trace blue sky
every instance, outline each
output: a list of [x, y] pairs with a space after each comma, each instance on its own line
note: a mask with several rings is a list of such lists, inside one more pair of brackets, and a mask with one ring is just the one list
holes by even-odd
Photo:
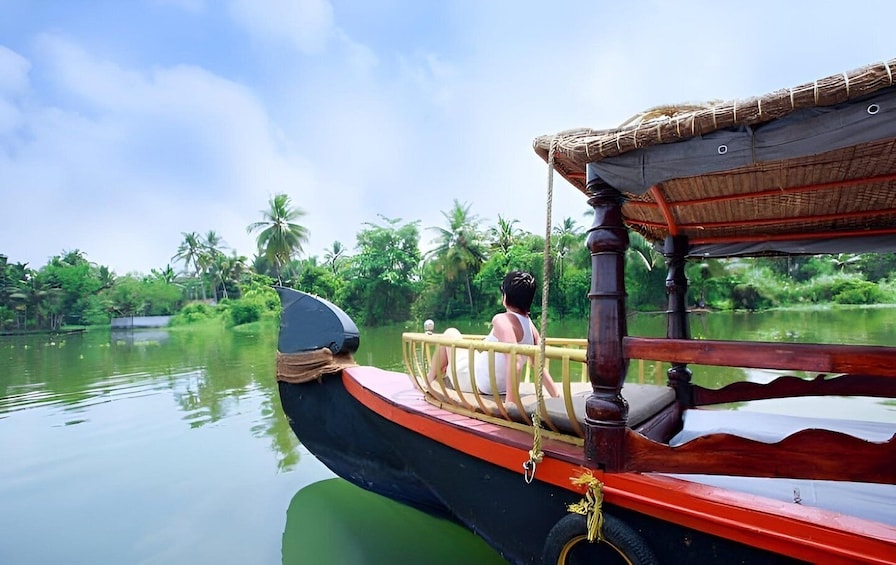
[[[892, 30], [896, 7], [890, 0], [859, 2], [600, 1], [246, 0], [0, 0], [0, 253], [36, 268], [64, 250], [81, 249], [90, 259], [122, 274], [166, 266], [186, 232], [216, 230], [230, 247], [251, 258], [255, 250], [254, 237], [245, 232], [275, 192], [286, 192], [306, 214], [302, 221], [311, 232], [306, 254], [319, 256], [336, 240], [352, 248], [361, 225], [384, 217], [419, 221], [425, 246], [455, 199], [469, 204], [484, 223], [493, 223], [499, 214], [538, 234], [545, 230], [546, 167], [530, 148], [534, 137], [576, 127], [609, 128], [654, 105], [756, 96], [896, 56]], [[554, 224], [568, 216], [586, 225], [584, 197], [560, 179], [554, 198]]]

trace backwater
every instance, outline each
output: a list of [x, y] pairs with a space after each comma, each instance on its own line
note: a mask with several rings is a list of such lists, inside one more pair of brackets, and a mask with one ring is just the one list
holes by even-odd
[[[275, 380], [276, 328], [249, 331], [219, 327], [169, 330], [92, 331], [81, 334], [0, 336], [0, 563], [10, 565], [53, 564], [148, 564], [397, 563], [424, 557], [427, 563], [503, 562], [484, 542], [464, 529], [359, 489], [335, 477], [296, 440], [280, 409]], [[896, 307], [697, 314], [690, 319], [693, 338], [893, 345], [896, 334]], [[815, 414], [896, 422], [896, 404], [881, 399], [845, 398], [765, 401], [731, 408]], [[411, 325], [362, 329], [357, 362], [402, 371], [400, 332], [421, 330]], [[717, 387], [739, 379], [770, 380], [774, 373], [695, 366], [694, 382]], [[629, 320], [630, 335], [661, 336], [666, 329], [663, 316], [634, 314]], [[632, 362], [629, 380], [664, 383], [665, 367]], [[549, 320], [548, 335], [586, 337], [586, 321]], [[463, 324], [461, 331], [485, 334], [486, 324]]]

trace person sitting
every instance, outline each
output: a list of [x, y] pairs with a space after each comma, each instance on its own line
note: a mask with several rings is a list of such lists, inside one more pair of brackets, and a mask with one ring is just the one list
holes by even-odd
[[[502, 301], [505, 312], [497, 314], [492, 318], [490, 333], [485, 337], [485, 341], [539, 345], [540, 336], [529, 316], [531, 306], [536, 290], [535, 279], [529, 272], [511, 271], [505, 277], [501, 285]], [[456, 374], [461, 390], [470, 392], [469, 356], [465, 350], [450, 356], [448, 346], [439, 346], [433, 356], [427, 378], [429, 383], [444, 376], [446, 370]], [[519, 375], [527, 361], [532, 361], [530, 356], [518, 356], [516, 370], [512, 372], [508, 361], [509, 355], [504, 353], [494, 353], [495, 379], [498, 394], [505, 395], [509, 387], [517, 388]], [[482, 394], [493, 394], [489, 368], [489, 351], [476, 351], [474, 361], [476, 387]], [[542, 383], [551, 397], [559, 397], [559, 389], [551, 376], [546, 363], [542, 375]], [[463, 335], [455, 328], [448, 328], [442, 335], [459, 340]]]

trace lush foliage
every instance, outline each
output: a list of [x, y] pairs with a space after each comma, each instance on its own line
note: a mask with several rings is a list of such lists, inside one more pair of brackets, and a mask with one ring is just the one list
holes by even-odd
[[25, 263], [8, 263], [7, 258], [0, 254], [0, 330], [24, 331], [29, 330], [58, 330], [64, 325], [108, 324], [113, 316], [171, 315], [184, 304], [183, 290], [173, 281], [167, 281], [155, 274], [147, 276], [128, 275], [118, 278], [106, 267], [90, 263], [81, 251], [75, 250], [52, 257], [47, 265], [35, 271]]
[[[90, 262], [81, 250], [64, 251], [38, 270], [0, 255], [0, 331], [57, 330], [66, 325], [107, 324], [113, 316], [174, 315], [173, 325], [212, 321], [233, 326], [266, 322], [279, 314], [279, 300], [273, 289], [274, 282], [326, 298], [344, 308], [360, 325], [378, 325], [430, 318], [443, 321], [458, 318], [488, 319], [500, 309], [500, 283], [507, 270], [528, 270], [548, 284], [551, 317], [587, 317], [590, 306], [587, 298], [591, 285], [591, 256], [585, 245], [585, 228], [571, 218], [564, 218], [553, 227], [545, 264], [545, 237], [520, 229], [517, 220], [499, 216], [495, 225], [485, 226], [469, 204], [456, 201], [444, 215], [444, 225], [424, 228], [433, 235], [426, 255], [421, 254], [420, 222], [381, 217], [377, 223], [365, 223], [357, 233], [353, 250], [335, 240], [321, 257], [300, 257], [310, 234], [298, 221], [305, 215], [284, 193], [272, 197], [260, 220], [246, 229], [258, 233], [258, 252], [252, 261], [231, 251], [215, 231], [185, 233], [171, 260], [181, 268], [180, 272], [170, 265], [142, 274], [116, 275], [110, 268]], [[758, 309], [807, 304], [870, 304], [896, 301], [896, 255], [845, 255], [721, 260], [688, 263], [689, 304], [714, 309]], [[661, 310], [666, 308], [664, 259], [642, 237], [632, 233], [625, 269], [628, 308], [634, 310]], [[533, 315], [542, 312], [541, 290], [533, 305]]]
[[347, 269], [347, 279], [340, 293], [340, 302], [355, 318], [361, 325], [375, 325], [407, 320], [410, 316], [410, 308], [417, 294], [421, 256], [419, 249], [419, 231], [416, 222], [402, 223], [401, 219], [382, 218], [384, 225], [369, 223], [357, 235], [358, 254], [352, 258]]

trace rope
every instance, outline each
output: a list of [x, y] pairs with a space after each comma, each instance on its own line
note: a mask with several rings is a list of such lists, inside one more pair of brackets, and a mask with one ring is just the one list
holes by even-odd
[[544, 456], [541, 446], [541, 425], [540, 410], [544, 403], [543, 392], [543, 376], [546, 354], [546, 342], [548, 315], [548, 303], [550, 284], [550, 248], [551, 240], [554, 158], [557, 145], [557, 137], [552, 137], [548, 157], [548, 171], [545, 238], [545, 246], [543, 256], [543, 266], [540, 332], [541, 336], [535, 380], [536, 400], [536, 409], [532, 415], [533, 437], [533, 445], [529, 453], [529, 460], [523, 464], [526, 483], [531, 483], [535, 475], [536, 466], [542, 461]]
[[575, 486], [586, 486], [585, 497], [579, 502], [568, 505], [567, 509], [571, 512], [586, 516], [587, 536], [589, 542], [603, 541], [602, 530], [604, 519], [602, 512], [603, 492], [603, 483], [592, 474], [590, 470], [585, 470], [578, 476], [570, 479]]

